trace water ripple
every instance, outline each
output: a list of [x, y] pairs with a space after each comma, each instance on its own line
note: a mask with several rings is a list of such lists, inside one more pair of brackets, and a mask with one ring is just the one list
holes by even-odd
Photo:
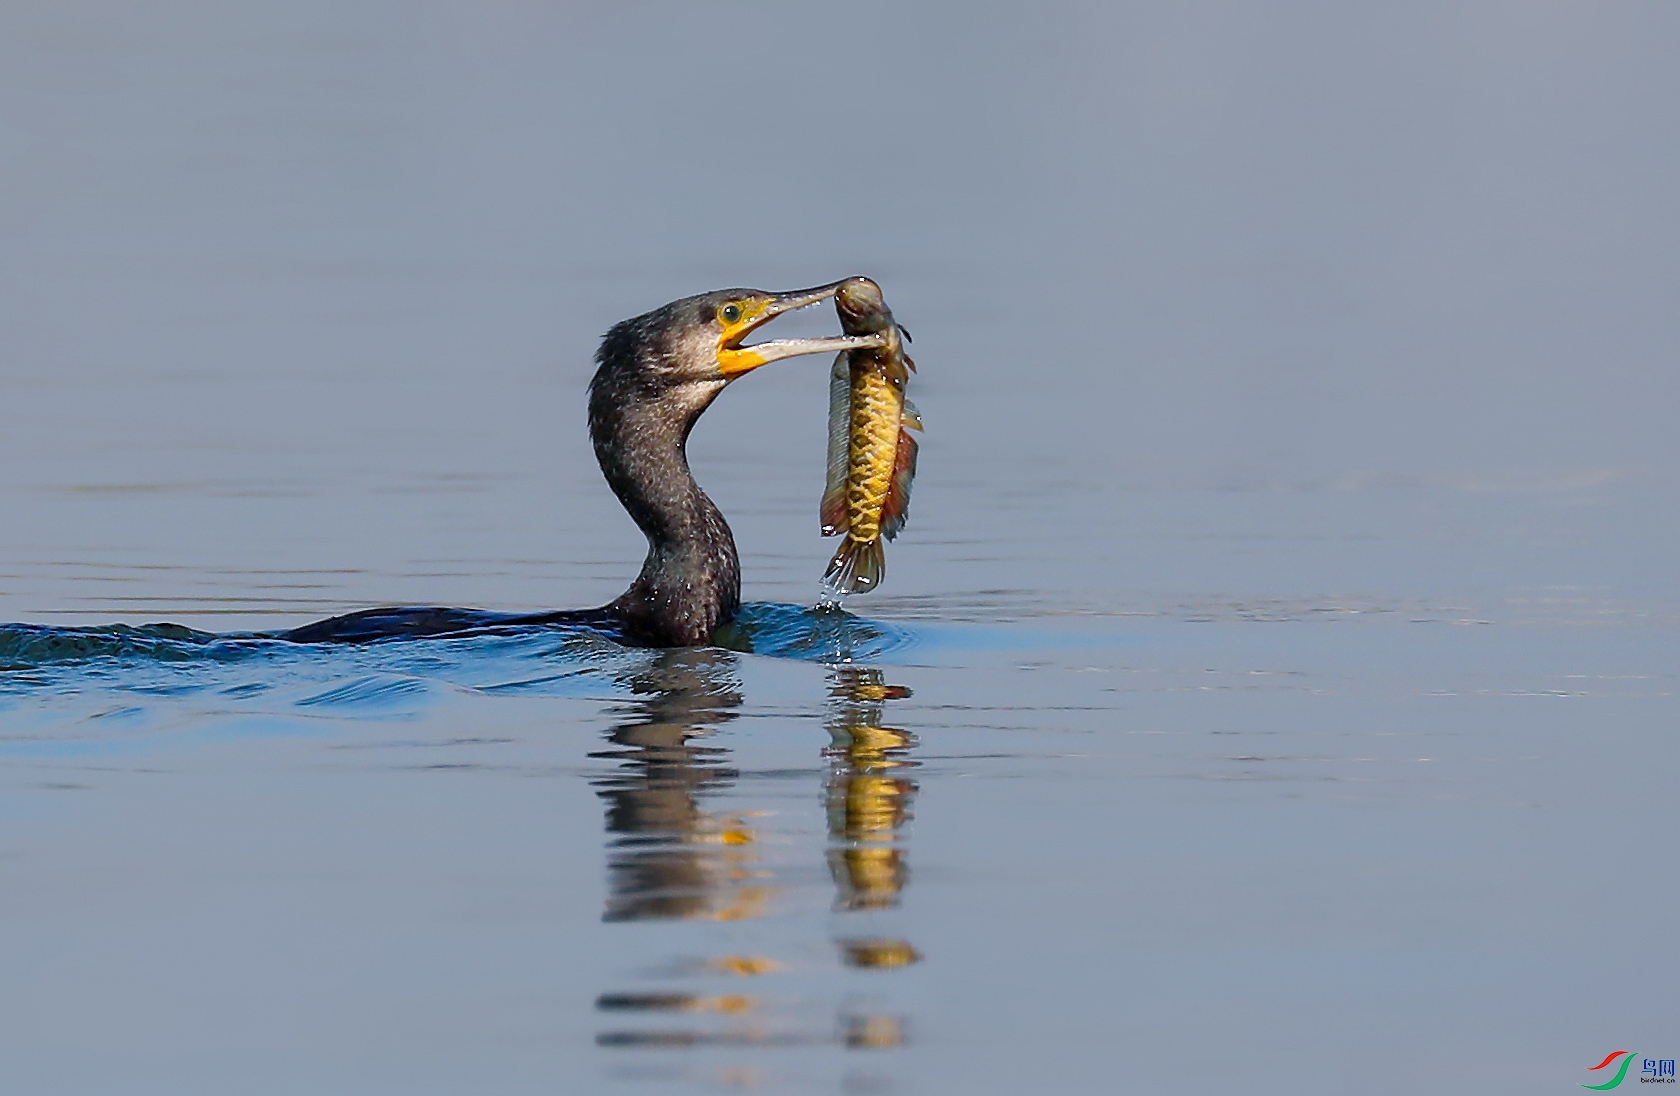
[[[560, 626], [512, 627], [469, 635], [387, 640], [361, 645], [297, 644], [263, 633], [214, 633], [168, 624], [63, 628], [30, 624], [0, 625], [0, 696], [80, 695], [93, 688], [154, 697], [182, 696], [212, 690], [225, 699], [246, 700], [282, 687], [305, 693], [294, 705], [332, 710], [394, 710], [417, 703], [433, 681], [488, 694], [576, 696], [608, 687], [619, 672], [646, 659], [650, 652], [625, 646], [592, 630]], [[718, 638], [721, 647], [766, 657], [821, 662], [881, 660], [910, 649], [915, 639], [906, 629], [844, 613], [776, 603], [748, 603]]]
[[301, 707], [349, 708], [387, 710], [396, 707], [409, 707], [408, 702], [429, 692], [431, 687], [422, 679], [385, 675], [374, 675], [356, 679], [350, 682], [298, 700], [293, 703]]

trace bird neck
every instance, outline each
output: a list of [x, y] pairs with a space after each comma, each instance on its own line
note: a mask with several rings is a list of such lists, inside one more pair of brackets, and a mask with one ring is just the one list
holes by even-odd
[[695, 421], [722, 386], [645, 400], [592, 399], [591, 432], [598, 461], [610, 486], [650, 545], [643, 567], [631, 588], [614, 603], [626, 619], [631, 639], [668, 645], [710, 644], [713, 629], [733, 615], [740, 598], [739, 562], [733, 536], [720, 511], [694, 480], [686, 454], [686, 440]]

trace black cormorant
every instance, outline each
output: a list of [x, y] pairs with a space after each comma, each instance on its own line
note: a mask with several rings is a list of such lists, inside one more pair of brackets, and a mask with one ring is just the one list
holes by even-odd
[[721, 290], [680, 300], [612, 327], [596, 353], [598, 368], [590, 385], [589, 424], [595, 452], [609, 485], [646, 537], [650, 548], [640, 574], [623, 595], [601, 608], [526, 614], [442, 607], [374, 608], [321, 621], [280, 634], [295, 642], [362, 642], [395, 637], [419, 637], [523, 625], [575, 624], [603, 631], [634, 645], [674, 647], [710, 644], [715, 630], [732, 617], [740, 601], [740, 570], [734, 538], [721, 513], [693, 479], [684, 447], [696, 420], [730, 382], [757, 367], [785, 357], [878, 345], [878, 338], [851, 336], [781, 340], [742, 346], [742, 339], [774, 317], [833, 297], [844, 281], [811, 289], [776, 294], [746, 289]]

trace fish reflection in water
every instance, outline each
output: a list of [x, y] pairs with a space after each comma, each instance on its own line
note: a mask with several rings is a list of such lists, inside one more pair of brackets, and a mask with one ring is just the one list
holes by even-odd
[[[886, 684], [879, 669], [841, 665], [831, 672], [828, 728], [831, 741], [826, 803], [830, 838], [829, 867], [837, 889], [836, 911], [861, 912], [896, 908], [909, 875], [900, 833], [910, 816], [917, 785], [906, 774], [916, 763], [908, 757], [917, 740], [910, 733], [883, 725], [885, 702], [909, 696], [907, 688]], [[848, 966], [877, 969], [906, 966], [919, 960], [921, 955], [905, 940], [875, 938], [844, 938], [839, 941], [842, 959]]]
[[[737, 921], [766, 915], [775, 892], [756, 863], [756, 837], [745, 814], [705, 809], [706, 800], [726, 794], [739, 779], [727, 749], [708, 743], [708, 737], [737, 716], [744, 699], [733, 652], [679, 649], [662, 652], [623, 682], [635, 698], [608, 734], [611, 748], [590, 756], [619, 763], [616, 772], [593, 781], [606, 806], [608, 892], [604, 921]], [[885, 725], [885, 705], [910, 691], [886, 683], [878, 669], [846, 665], [829, 670], [827, 767], [823, 789], [828, 835], [826, 859], [834, 885], [835, 930], [829, 933], [842, 967], [885, 972], [915, 964], [922, 956], [906, 939], [880, 929], [879, 916], [898, 907], [909, 876], [903, 841], [917, 787], [912, 779], [914, 735]], [[598, 1033], [598, 1046], [651, 1049], [833, 1045], [856, 1049], [898, 1048], [907, 1041], [905, 1020], [848, 998], [827, 1030], [813, 1030], [791, 1017], [780, 1017], [764, 996], [732, 992], [702, 993], [661, 989], [602, 993], [594, 1004], [605, 1015], [684, 1019], [681, 1027], [618, 1029]], [[758, 978], [787, 968], [768, 956], [730, 954], [692, 965], [691, 975]]]

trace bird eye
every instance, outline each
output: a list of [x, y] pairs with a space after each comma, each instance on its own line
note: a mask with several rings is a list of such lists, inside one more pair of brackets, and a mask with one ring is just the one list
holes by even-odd
[[721, 320], [727, 324], [733, 324], [739, 322], [743, 314], [741, 306], [735, 303], [727, 303], [720, 308], [718, 314]]

